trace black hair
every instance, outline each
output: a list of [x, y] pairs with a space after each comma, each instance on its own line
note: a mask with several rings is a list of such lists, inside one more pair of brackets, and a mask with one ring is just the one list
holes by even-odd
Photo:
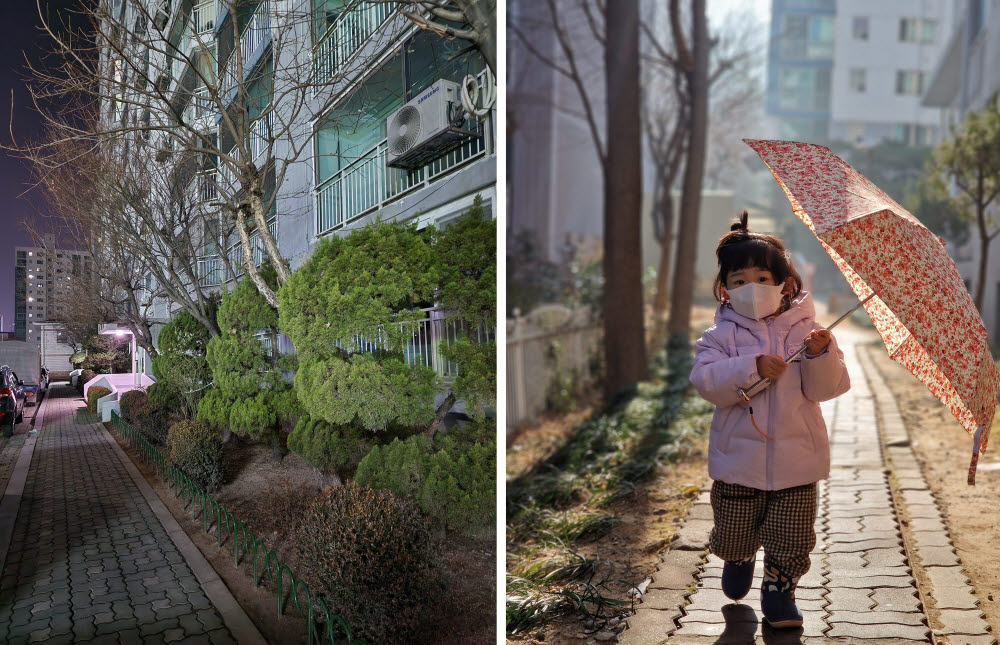
[[730, 273], [746, 268], [758, 268], [770, 271], [777, 284], [782, 284], [791, 276], [795, 282], [792, 293], [786, 296], [788, 302], [798, 296], [802, 288], [802, 280], [790, 262], [789, 255], [780, 239], [774, 236], [750, 232], [747, 225], [748, 212], [744, 210], [738, 220], [732, 224], [730, 232], [720, 238], [716, 253], [719, 265], [719, 272], [714, 282], [713, 292], [717, 301], [722, 302], [721, 289]]

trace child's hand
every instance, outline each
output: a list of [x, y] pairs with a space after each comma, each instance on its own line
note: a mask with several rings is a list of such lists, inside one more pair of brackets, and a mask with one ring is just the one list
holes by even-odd
[[788, 367], [783, 358], [777, 355], [772, 355], [762, 354], [756, 358], [757, 373], [762, 377], [773, 380], [779, 377], [785, 370]]
[[831, 334], [829, 330], [814, 330], [803, 340], [807, 347], [806, 351], [808, 355], [816, 355], [821, 353], [826, 349], [830, 342], [831, 338]]

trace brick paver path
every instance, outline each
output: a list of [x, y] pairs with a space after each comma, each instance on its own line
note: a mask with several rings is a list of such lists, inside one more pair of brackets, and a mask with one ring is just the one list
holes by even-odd
[[49, 643], [235, 643], [219, 614], [107, 441], [70, 386], [54, 385], [48, 395], [42, 429], [37, 440], [10, 547], [0, 579], [0, 643], [44, 642]]
[[924, 643], [931, 641], [931, 633], [906, 554], [893, 500], [880, 437], [877, 400], [860, 361], [858, 344], [871, 338], [855, 329], [839, 329], [837, 336], [850, 372], [852, 387], [848, 393], [821, 406], [830, 431], [832, 469], [830, 479], [819, 483], [820, 502], [816, 524], [817, 538], [811, 569], [800, 581], [796, 597], [804, 615], [803, 629], [774, 630], [761, 622], [759, 602], [763, 552], [759, 552], [754, 587], [742, 602], [734, 605], [721, 591], [722, 562], [714, 555], [702, 562], [712, 515], [706, 491], [693, 506], [683, 529], [667, 554], [635, 616], [629, 619], [629, 629], [621, 635], [621, 642], [630, 644], [835, 642]]

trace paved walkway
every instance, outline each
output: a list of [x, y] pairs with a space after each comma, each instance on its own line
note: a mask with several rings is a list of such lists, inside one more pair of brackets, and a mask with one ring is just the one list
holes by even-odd
[[44, 403], [43, 419], [30, 464], [11, 543], [0, 579], [0, 642], [91, 643], [232, 643], [236, 642], [189, 565], [116, 452], [116, 447], [69, 385], [53, 385]]
[[[732, 603], [721, 591], [722, 560], [705, 552], [712, 515], [706, 490], [691, 508], [686, 522], [660, 567], [628, 628], [621, 636], [621, 643], [638, 644], [878, 642], [883, 645], [932, 642], [932, 634], [907, 553], [920, 548], [924, 569], [944, 583], [934, 586], [935, 599], [954, 593], [956, 606], [945, 609], [956, 614], [936, 636], [939, 642], [988, 644], [995, 642], [981, 616], [941, 519], [909, 448], [896, 404], [860, 344], [872, 337], [856, 330], [840, 329], [837, 336], [849, 368], [853, 388], [846, 394], [821, 406], [831, 434], [831, 478], [820, 483], [816, 550], [811, 554], [812, 568], [800, 581], [796, 597], [805, 617], [803, 628], [776, 630], [760, 621], [759, 590], [763, 553], [759, 551], [754, 588], [741, 603]], [[924, 545], [905, 543], [889, 479], [890, 467], [903, 468], [895, 473], [910, 485], [900, 493], [920, 506], [910, 506], [911, 529], [917, 517], [924, 525]], [[883, 457], [883, 441], [887, 435], [890, 454], [892, 463]], [[926, 556], [938, 548], [940, 557], [929, 564]]]

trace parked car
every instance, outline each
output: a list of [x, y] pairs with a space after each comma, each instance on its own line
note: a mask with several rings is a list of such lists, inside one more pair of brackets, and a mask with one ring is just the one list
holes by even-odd
[[2, 365], [0, 369], [0, 429], [6, 437], [12, 434], [14, 426], [22, 421], [25, 402], [25, 394], [22, 382], [8, 365]]
[[18, 375], [23, 384], [24, 393], [27, 403], [32, 404], [38, 403], [41, 397], [41, 365], [40, 352], [37, 345], [20, 341], [6, 341], [0, 343], [0, 365], [6, 365]]

